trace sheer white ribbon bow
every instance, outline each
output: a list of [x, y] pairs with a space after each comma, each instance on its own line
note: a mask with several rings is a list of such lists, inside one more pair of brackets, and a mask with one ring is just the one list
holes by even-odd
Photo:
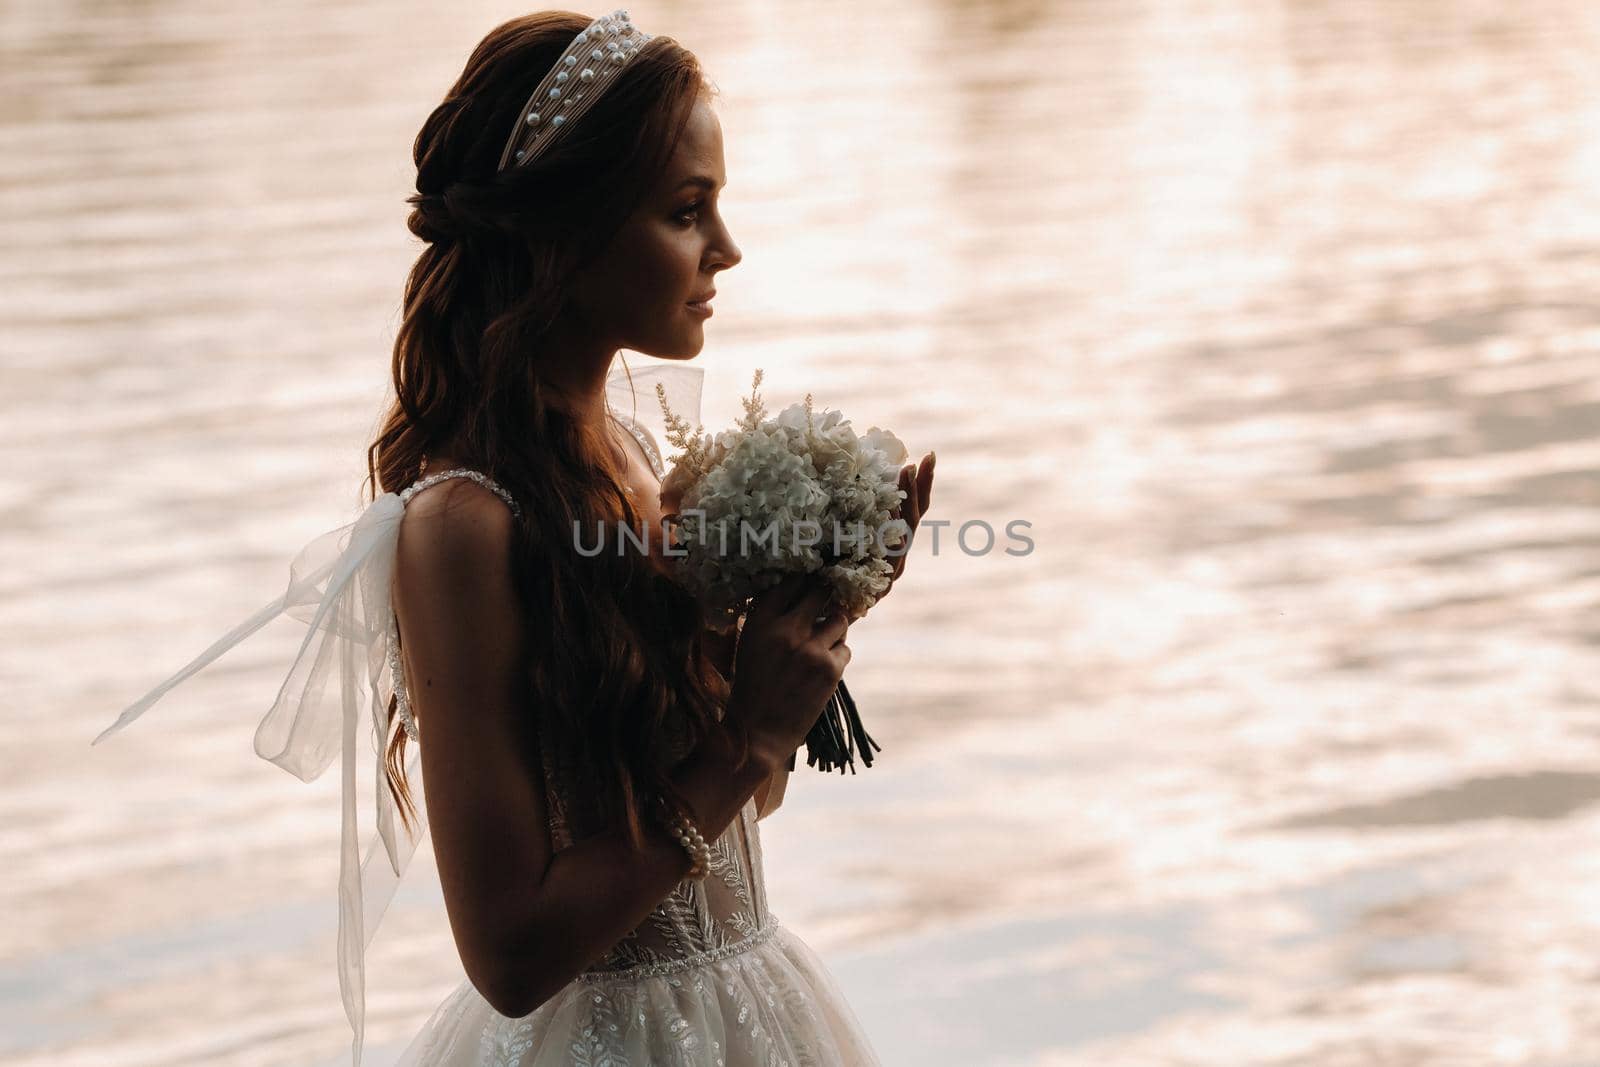
[[[377, 828], [388, 864], [377, 863], [379, 841], [373, 841], [360, 861], [356, 809], [357, 738], [361, 703], [369, 704], [373, 744], [381, 765], [392, 684], [385, 661], [391, 580], [403, 504], [397, 493], [379, 495], [355, 522], [314, 539], [293, 560], [288, 590], [222, 636], [201, 654], [124, 711], [92, 744], [96, 744], [133, 722], [166, 693], [285, 612], [310, 626], [275, 701], [255, 731], [255, 752], [306, 782], [314, 781], [342, 753], [342, 816], [337, 953], [340, 988], [345, 1010], [354, 1031], [352, 1062], [360, 1067], [364, 1026], [364, 954], [427, 825], [422, 790], [412, 789], [419, 813], [415, 836], [397, 834], [394, 803], [381, 770], [375, 772]], [[414, 746], [406, 766], [408, 781], [414, 781], [418, 757]]]

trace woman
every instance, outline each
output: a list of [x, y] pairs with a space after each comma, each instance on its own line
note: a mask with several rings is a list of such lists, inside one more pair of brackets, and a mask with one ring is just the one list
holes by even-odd
[[660, 458], [652, 438], [609, 411], [606, 385], [620, 347], [679, 361], [699, 354], [716, 274], [742, 258], [716, 207], [725, 178], [720, 128], [697, 60], [669, 38], [641, 35], [622, 13], [595, 23], [560, 12], [520, 18], [491, 31], [417, 137], [413, 231], [427, 243], [411, 274], [393, 368], [398, 399], [370, 453], [375, 482], [386, 492], [417, 485], [400, 525], [392, 591], [405, 681], [393, 713], [409, 712], [386, 754], [390, 783], [405, 806], [404, 752], [414, 725], [445, 903], [468, 980], [435, 1012], [402, 1064], [875, 1064], [868, 1040], [817, 957], [767, 912], [756, 824], [848, 663], [847, 621], [819, 587], [786, 582], [757, 599], [730, 655], [653, 550], [577, 554], [572, 532], [618, 521], [659, 531]]
[[[638, 33], [622, 11], [599, 20], [553, 11], [506, 22], [486, 36], [416, 139], [417, 188], [409, 228], [425, 243], [408, 281], [392, 369], [397, 398], [368, 454], [375, 498], [356, 522], [315, 540], [296, 557], [287, 590], [121, 714], [96, 742], [134, 721], [166, 692], [285, 612], [312, 627], [255, 738], [256, 752], [309, 782], [340, 757], [343, 776], [338, 956], [340, 985], [360, 1067], [365, 1013], [363, 956], [424, 828], [430, 825], [448, 916], [466, 976], [403, 1053], [402, 1065], [876, 1064], [876, 1055], [820, 959], [767, 911], [757, 821], [780, 802], [789, 760], [821, 713], [850, 658], [846, 622], [819, 587], [789, 579], [756, 598], [734, 640], [721, 640], [663, 563], [659, 534], [644, 550], [620, 535], [602, 553], [579, 552], [578, 530], [660, 530], [661, 453], [647, 426], [611, 411], [627, 380], [610, 366], [623, 346], [674, 362], [644, 372], [698, 400], [698, 370], [681, 364], [700, 352], [715, 276], [741, 260], [716, 204], [726, 179], [719, 126], [696, 58], [670, 39]], [[375, 783], [378, 837], [362, 858], [356, 806], [360, 709], [366, 704], [383, 768]], [[902, 516], [914, 530], [931, 495], [932, 459], [902, 472]]]

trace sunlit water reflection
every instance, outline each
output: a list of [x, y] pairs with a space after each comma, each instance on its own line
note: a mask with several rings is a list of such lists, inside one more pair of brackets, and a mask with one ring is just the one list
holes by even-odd
[[[875, 768], [844, 780], [801, 775], [764, 831], [772, 907], [830, 960], [888, 1063], [1432, 1065], [1600, 1063], [1597, 725], [1600, 457], [1600, 9], [1582, 2], [1105, 2], [1080, 4], [660, 5], [630, 8], [636, 23], [696, 48], [721, 86], [730, 182], [723, 206], [746, 260], [723, 278], [706, 353], [709, 416], [731, 417], [756, 365], [781, 404], [805, 393], [938, 454], [939, 555], [920, 537], [905, 587], [852, 632], [852, 685], [884, 750]], [[249, 750], [294, 628], [220, 663], [112, 744], [86, 746], [122, 705], [282, 587], [290, 552], [352, 513], [412, 245], [402, 226], [410, 139], [500, 5], [11, 4], [0, 10], [1, 462], [0, 672], [9, 726], [0, 758], [0, 1060], [15, 1065], [338, 1063], [347, 1037], [332, 970], [338, 775], [302, 787]], [[399, 1047], [460, 975], [425, 848], [373, 952], [368, 1034]], [[1031, 521], [1032, 555], [962, 554], [953, 525]]]

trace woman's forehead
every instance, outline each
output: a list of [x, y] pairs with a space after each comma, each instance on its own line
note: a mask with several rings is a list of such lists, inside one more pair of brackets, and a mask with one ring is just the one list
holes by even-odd
[[722, 134], [720, 123], [714, 111], [702, 100], [697, 102], [690, 116], [667, 169], [669, 181], [675, 190], [681, 185], [699, 178], [709, 177], [721, 182], [723, 167]]

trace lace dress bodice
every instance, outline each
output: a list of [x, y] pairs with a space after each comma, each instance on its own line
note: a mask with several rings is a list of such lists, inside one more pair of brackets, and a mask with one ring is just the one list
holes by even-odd
[[[684, 878], [635, 929], [619, 941], [577, 979], [588, 982], [667, 975], [740, 952], [770, 937], [776, 925], [768, 910], [763, 877], [757, 803], [752, 797], [710, 847], [712, 863], [705, 879]], [[553, 850], [558, 853], [601, 829], [584, 803], [581, 776], [555, 745], [541, 743], [547, 812]], [[521, 509], [507, 491], [478, 471], [460, 468], [427, 475], [399, 494], [404, 503], [432, 485], [455, 478], [467, 478], [493, 491], [518, 515]], [[391, 618], [389, 652], [399, 717], [409, 737], [418, 738], [399, 654], [398, 624]], [[648, 434], [629, 420], [613, 416], [639, 443], [658, 480], [666, 476], [660, 455]]]

